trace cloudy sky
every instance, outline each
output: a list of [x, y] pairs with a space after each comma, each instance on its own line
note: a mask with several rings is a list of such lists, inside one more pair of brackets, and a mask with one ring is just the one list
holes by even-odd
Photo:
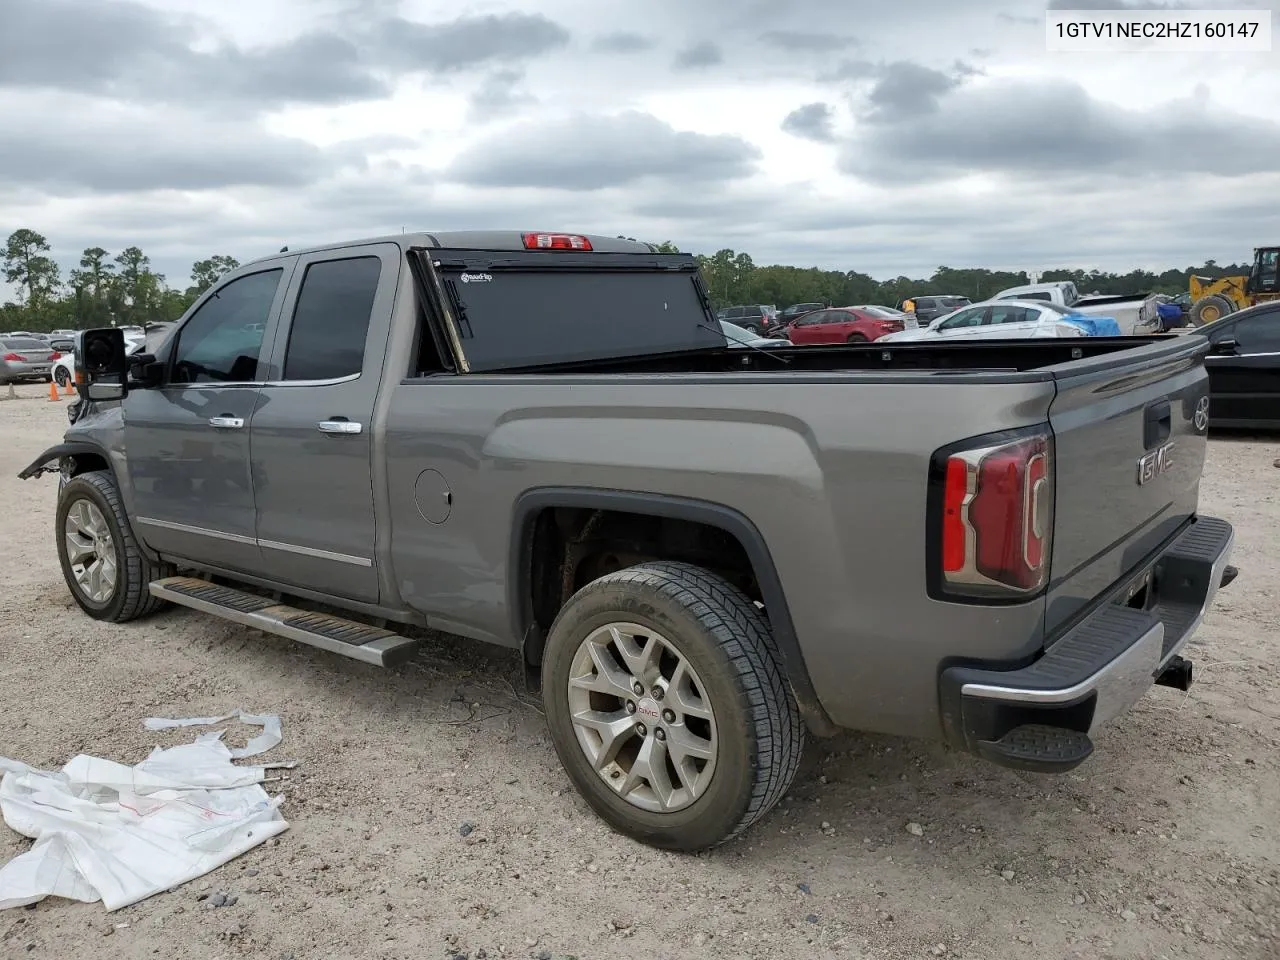
[[[1254, 244], [1280, 242], [1280, 53], [1046, 53], [1044, 0], [489, 0], [447, 4], [430, 0], [4, 0], [0, 10], [0, 235], [26, 225], [47, 235], [68, 267], [86, 245], [141, 246], [175, 286], [185, 285], [191, 261], [220, 252], [245, 260], [288, 246], [416, 229], [499, 227], [578, 230], [677, 242], [686, 251], [747, 250], [757, 260], [922, 276], [939, 266], [1152, 268], [1244, 259]], [[1280, 0], [1234, 0], [1219, 7], [1275, 9]], [[1051, 7], [1116, 7], [1116, 2], [1052, 0]]]

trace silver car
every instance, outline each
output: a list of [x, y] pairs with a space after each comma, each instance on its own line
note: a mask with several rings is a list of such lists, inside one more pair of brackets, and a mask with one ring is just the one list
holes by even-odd
[[50, 344], [33, 337], [0, 337], [0, 385], [25, 380], [49, 380], [52, 366], [59, 357], [59, 353], [51, 348]]

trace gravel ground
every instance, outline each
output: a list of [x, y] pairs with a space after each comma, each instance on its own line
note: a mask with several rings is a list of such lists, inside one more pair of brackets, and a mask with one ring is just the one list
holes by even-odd
[[[54, 478], [20, 482], [14, 474], [62, 433], [65, 408], [31, 385], [0, 407], [0, 543], [4, 544], [0, 639], [0, 754], [55, 768], [79, 751], [135, 763], [154, 745], [186, 741], [192, 732], [147, 733], [143, 717], [211, 715], [237, 708], [282, 714], [285, 740], [264, 759], [300, 761], [291, 778], [278, 784], [291, 830], [204, 879], [120, 911], [55, 899], [0, 915], [0, 957], [261, 958], [731, 957], [1216, 958], [1271, 958], [1280, 956], [1280, 698], [1276, 632], [1280, 568], [1276, 543], [1280, 444], [1256, 437], [1213, 440], [1201, 504], [1236, 524], [1238, 577], [1189, 648], [1199, 678], [1190, 696], [1160, 687], [1099, 739], [1096, 756], [1069, 776], [1043, 777], [1005, 771], [930, 744], [852, 734], [810, 744], [805, 765], [786, 802], [740, 841], [698, 857], [662, 854], [614, 835], [589, 813], [559, 769], [537, 706], [518, 692], [514, 657], [445, 637], [401, 670], [383, 671], [188, 611], [176, 610], [124, 627], [97, 624], [75, 609], [57, 567], [51, 536]], [[29, 841], [0, 826], [0, 862], [27, 849]], [[251, 734], [233, 724], [228, 741]]]

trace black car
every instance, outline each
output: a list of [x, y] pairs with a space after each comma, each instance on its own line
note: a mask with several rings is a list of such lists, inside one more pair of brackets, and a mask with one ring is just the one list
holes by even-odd
[[779, 313], [775, 320], [775, 327], [779, 329], [785, 327], [801, 316], [814, 311], [826, 309], [829, 304], [814, 302], [807, 302], [789, 305]]
[[766, 330], [770, 328], [776, 315], [776, 308], [771, 305], [752, 304], [754, 305], [736, 306], [720, 309], [717, 314], [717, 319], [730, 322], [750, 331], [757, 336], [763, 335]]
[[940, 296], [930, 295], [914, 297], [916, 318], [921, 326], [928, 325], [932, 320], [971, 304], [970, 298], [960, 296]]
[[1222, 427], [1245, 427], [1280, 430], [1280, 300], [1254, 306], [1211, 323], [1196, 331], [1210, 339], [1210, 352], [1205, 361], [1210, 380], [1209, 426]]

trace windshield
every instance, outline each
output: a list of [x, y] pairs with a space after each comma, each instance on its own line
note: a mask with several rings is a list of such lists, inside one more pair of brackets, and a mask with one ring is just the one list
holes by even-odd
[[756, 335], [746, 329], [726, 321], [720, 321], [720, 325], [728, 339], [743, 342], [753, 341], [759, 338]]
[[4, 347], [8, 350], [28, 350], [49, 352], [50, 348], [48, 343], [32, 338], [11, 338], [3, 340]]

